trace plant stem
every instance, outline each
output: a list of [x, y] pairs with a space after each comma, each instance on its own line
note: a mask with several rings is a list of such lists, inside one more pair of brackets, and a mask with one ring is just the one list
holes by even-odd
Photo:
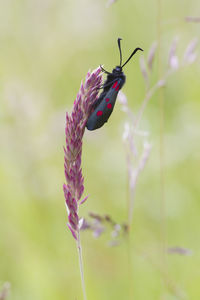
[[84, 277], [83, 263], [82, 250], [80, 236], [80, 230], [78, 230], [77, 237], [77, 246], [79, 261], [79, 265], [81, 278], [81, 282], [83, 295], [83, 299], [86, 300], [87, 300], [86, 291]]
[[[161, 194], [160, 199], [160, 203], [161, 225], [161, 233], [160, 231], [161, 237], [161, 262], [163, 266], [164, 273], [168, 273], [167, 271], [166, 250], [166, 233], [167, 235], [166, 228], [166, 210], [165, 187], [165, 183], [164, 162], [164, 123], [165, 119], [164, 110], [164, 93], [163, 88], [161, 88], [158, 95], [159, 99], [160, 109], [160, 190]], [[162, 10], [162, 0], [157, 0], [158, 7], [157, 24], [158, 47], [158, 78], [162, 78], [161, 61], [160, 55], [161, 51], [161, 32]], [[164, 277], [165, 285], [167, 286], [166, 280]]]
[[127, 260], [128, 268], [127, 266], [128, 274], [128, 298], [129, 300], [133, 300], [134, 299], [133, 292], [133, 281], [132, 262], [132, 257], [131, 240], [131, 227], [128, 228], [127, 243]]

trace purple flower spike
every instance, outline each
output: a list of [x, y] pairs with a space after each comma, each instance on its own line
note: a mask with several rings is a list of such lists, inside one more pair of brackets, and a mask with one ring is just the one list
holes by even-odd
[[102, 81], [101, 68], [99, 67], [92, 73], [88, 72], [86, 77], [85, 84], [81, 83], [81, 86], [74, 103], [71, 115], [66, 112], [66, 117], [65, 138], [66, 144], [64, 148], [64, 170], [66, 182], [63, 186], [64, 196], [68, 214], [68, 226], [74, 238], [77, 240], [77, 235], [79, 228], [79, 224], [78, 207], [86, 201], [87, 197], [80, 201], [84, 191], [84, 179], [82, 173], [81, 165], [82, 145], [82, 141], [86, 123], [88, 118], [93, 110], [93, 106], [97, 98], [99, 89]]

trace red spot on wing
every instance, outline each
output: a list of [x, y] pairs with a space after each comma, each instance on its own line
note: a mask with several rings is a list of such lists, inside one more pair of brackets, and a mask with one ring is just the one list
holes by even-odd
[[113, 84], [112, 88], [115, 89], [118, 83], [118, 81], [117, 81]]
[[96, 115], [98, 116], [102, 116], [103, 115], [103, 111], [97, 111]]
[[117, 91], [118, 91], [120, 87], [119, 83], [118, 86], [114, 89]]
[[107, 98], [105, 100], [106, 102], [110, 102], [108, 101], [111, 99]]
[[108, 103], [107, 106], [108, 109], [111, 109], [112, 108], [112, 104], [110, 103]]

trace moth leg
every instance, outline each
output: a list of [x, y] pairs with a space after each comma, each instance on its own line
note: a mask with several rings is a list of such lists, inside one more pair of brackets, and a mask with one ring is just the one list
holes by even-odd
[[116, 77], [114, 80], [106, 84], [103, 84], [102, 87], [101, 85], [99, 89], [107, 87], [111, 85], [115, 82], [117, 81]]
[[101, 70], [105, 73], [111, 75], [109, 74], [113, 74], [107, 71], [100, 65]]

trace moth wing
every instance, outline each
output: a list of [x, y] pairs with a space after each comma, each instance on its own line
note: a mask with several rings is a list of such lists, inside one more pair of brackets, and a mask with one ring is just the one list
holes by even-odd
[[104, 124], [109, 118], [113, 110], [116, 100], [118, 93], [121, 87], [121, 82], [119, 78], [110, 88], [107, 93], [99, 104], [95, 109], [89, 118], [86, 125], [88, 130], [94, 130], [99, 128], [103, 126]]

